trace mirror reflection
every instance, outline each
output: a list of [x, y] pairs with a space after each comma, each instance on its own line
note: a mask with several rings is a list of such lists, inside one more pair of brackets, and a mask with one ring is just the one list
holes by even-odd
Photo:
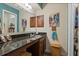
[[13, 13], [8, 11], [4, 10], [4, 30], [6, 34], [7, 32], [10, 33], [16, 32], [16, 18], [17, 20], [16, 14]]

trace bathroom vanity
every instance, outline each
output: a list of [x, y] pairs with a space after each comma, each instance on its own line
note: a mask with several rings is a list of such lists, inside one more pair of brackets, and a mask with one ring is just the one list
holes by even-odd
[[13, 40], [12, 40], [8, 42], [4, 43], [4, 45], [1, 49], [0, 55], [7, 56], [28, 56], [28, 52], [33, 56], [43, 56], [45, 52], [46, 46], [46, 36], [47, 38], [46, 33], [40, 33], [36, 34], [34, 31], [33, 33], [31, 32], [29, 33], [15, 34], [12, 35], [11, 33], [11, 36]]

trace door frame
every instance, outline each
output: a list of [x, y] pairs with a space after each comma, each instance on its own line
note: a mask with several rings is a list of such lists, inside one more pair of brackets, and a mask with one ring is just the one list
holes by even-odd
[[[68, 56], [74, 56], [74, 45], [73, 47], [74, 43], [74, 30], [75, 22], [74, 24], [75, 20], [75, 12], [76, 6], [79, 4], [75, 3], [71, 3], [69, 4], [68, 5]], [[79, 48], [79, 47], [78, 46], [78, 48]]]

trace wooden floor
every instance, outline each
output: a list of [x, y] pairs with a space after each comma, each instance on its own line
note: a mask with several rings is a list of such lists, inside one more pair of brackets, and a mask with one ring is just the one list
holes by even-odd
[[[63, 48], [61, 48], [61, 55], [59, 56], [67, 56], [67, 53], [65, 52]], [[44, 56], [51, 56], [51, 53], [45, 52]]]

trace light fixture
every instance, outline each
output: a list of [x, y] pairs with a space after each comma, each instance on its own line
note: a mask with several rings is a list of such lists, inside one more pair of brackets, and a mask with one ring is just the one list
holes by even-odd
[[17, 3], [17, 4], [20, 8], [25, 10], [31, 13], [34, 13], [33, 9], [31, 5], [27, 3]]
[[30, 9], [32, 9], [32, 6], [30, 4], [26, 3], [20, 3], [22, 4], [18, 3], [17, 3], [20, 7]]
[[32, 9], [31, 5], [30, 5], [27, 3], [24, 4], [27, 8]]

